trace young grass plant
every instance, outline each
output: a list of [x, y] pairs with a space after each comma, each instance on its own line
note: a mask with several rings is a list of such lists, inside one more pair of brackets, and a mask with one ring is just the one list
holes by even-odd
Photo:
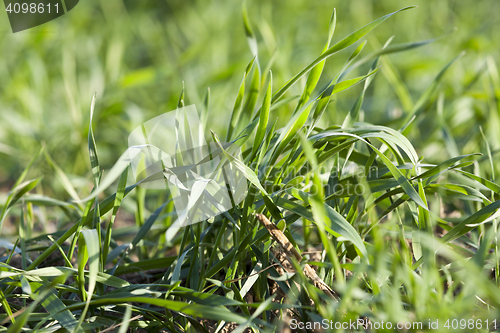
[[[29, 169], [42, 152], [42, 147], [19, 178], [2, 205], [1, 224], [8, 217], [16, 219], [15, 210], [20, 210], [18, 237], [0, 264], [0, 332], [48, 331], [106, 331], [119, 327], [119, 331], [218, 332], [242, 332], [247, 328], [255, 332], [281, 332], [291, 319], [301, 322], [345, 322], [351, 320], [420, 323], [423, 330], [436, 320], [473, 320], [475, 330], [480, 319], [483, 331], [499, 314], [497, 233], [500, 186], [495, 183], [493, 152], [483, 132], [491, 177], [473, 169], [477, 154], [454, 156], [437, 164], [427, 163], [408, 139], [439, 93], [439, 82], [455, 60], [446, 65], [416, 103], [401, 101], [408, 112], [397, 129], [370, 124], [359, 119], [369, 88], [373, 85], [384, 56], [427, 45], [430, 41], [391, 45], [392, 38], [380, 49], [357, 61], [366, 43], [360, 40], [394, 14], [413, 8], [407, 7], [379, 18], [332, 45], [337, 20], [336, 11], [332, 13], [325, 46], [318, 57], [273, 93], [273, 73], [261, 70], [257, 39], [245, 8], [243, 12], [244, 28], [253, 58], [246, 68], [235, 100], [226, 135], [230, 145], [222, 144], [214, 130], [211, 135], [222, 156], [245, 176], [250, 188], [246, 199], [216, 217], [182, 228], [173, 227], [177, 215], [169, 192], [127, 186], [127, 171], [114, 172], [119, 179], [116, 192], [103, 199], [98, 197], [111, 183], [101, 184], [102, 173], [97, 154], [99, 144], [92, 126], [96, 96], [91, 104], [88, 146], [94, 191], [85, 204], [29, 195], [39, 184], [40, 179], [24, 181]], [[44, 206], [62, 210], [71, 221], [69, 229], [33, 236], [28, 232], [30, 206]], [[321, 124], [322, 115], [332, 111], [332, 96], [358, 85], [363, 82], [360, 93], [341, 124]], [[272, 222], [289, 243], [284, 245], [302, 255], [302, 261], [284, 256], [285, 251], [256, 220], [260, 213]], [[337, 75], [324, 78], [329, 58], [359, 42]], [[77, 202], [80, 197], [64, 172], [46, 151], [44, 156], [69, 195]], [[126, 233], [117, 224], [127, 212], [127, 196], [136, 196], [135, 223]], [[339, 296], [337, 303], [305, 275], [304, 268], [317, 267], [317, 276]], [[287, 107], [292, 110], [283, 128], [272, 121], [274, 111]], [[444, 99], [438, 98], [439, 122], [448, 136], [454, 131], [446, 127]], [[372, 63], [360, 77], [347, 78], [350, 72], [372, 59]], [[299, 97], [289, 96], [289, 91], [307, 75]], [[207, 92], [201, 119], [210, 119], [210, 96]], [[493, 85], [498, 88], [498, 73], [493, 64], [488, 63]], [[232, 145], [242, 146], [241, 161], [228, 152]], [[183, 107], [188, 97], [182, 90], [177, 107]], [[21, 255], [21, 268], [12, 261]]]

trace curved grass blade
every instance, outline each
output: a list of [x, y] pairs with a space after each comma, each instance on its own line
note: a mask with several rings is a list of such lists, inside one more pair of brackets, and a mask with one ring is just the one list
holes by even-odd
[[[141, 303], [148, 304], [164, 308], [173, 311], [199, 318], [203, 318], [217, 320], [224, 320], [242, 324], [247, 322], [247, 318], [239, 314], [233, 312], [222, 306], [204, 305], [193, 303], [188, 303], [157, 298], [141, 297], [134, 296], [132, 297], [117, 298], [111, 297], [104, 297], [90, 301], [89, 305], [111, 305], [127, 303]], [[67, 308], [71, 310], [80, 308], [86, 304], [78, 303], [73, 305], [69, 305]]]
[[[78, 279], [83, 299], [85, 302], [85, 306], [82, 312], [77, 326], [72, 332], [78, 332], [87, 312], [96, 286], [97, 276], [99, 272], [100, 244], [99, 238], [97, 230], [93, 229], [91, 230], [83, 230], [80, 234], [78, 242], [79, 243], [78, 260]], [[88, 277], [88, 286], [87, 291], [85, 291], [84, 280], [85, 282], [84, 268], [88, 261], [89, 270]]]
[[[248, 15], [247, 8], [247, 4], [246, 0], [242, 2], [242, 12], [244, 27], [245, 33], [247, 40], [249, 46], [253, 56], [258, 58], [258, 49], [257, 40], [253, 31]], [[257, 63], [258, 65], [258, 60]]]
[[91, 163], [91, 168], [95, 187], [97, 188], [99, 182], [100, 172], [99, 162], [98, 159], [95, 140], [93, 132], [92, 124], [95, 108], [97, 92], [95, 92], [91, 104], [90, 115], [89, 126], [88, 141], [88, 145], [89, 155]]
[[118, 333], [127, 333], [128, 328], [130, 323], [131, 318], [132, 308], [128, 305], [127, 305], [120, 327], [118, 331]]
[[[341, 132], [329, 132], [327, 133], [322, 133], [321, 135], [317, 135], [312, 139], [325, 138], [331, 136], [344, 136], [356, 138], [362, 141], [373, 149], [373, 150], [387, 167], [398, 183], [409, 196], [412, 200], [424, 209], [429, 210], [409, 181], [401, 172], [398, 167], [391, 162], [382, 152], [369, 142], [360, 136], [351, 133]], [[414, 154], [410, 151], [406, 154], [408, 154], [410, 158], [415, 158]], [[380, 136], [380, 133], [374, 133], [373, 136], [375, 137]], [[405, 146], [404, 141], [401, 141], [402, 147], [404, 150]], [[388, 135], [386, 138], [390, 138]], [[395, 142], [399, 142], [396, 139]]]
[[[304, 105], [303, 110], [298, 112], [295, 114], [281, 133], [277, 141], [279, 144], [274, 150], [269, 164], [273, 164], [286, 147], [295, 136], [298, 131], [303, 127], [306, 122], [313, 107], [313, 102], [317, 102], [317, 99]], [[372, 75], [376, 73], [379, 70], [377, 69], [364, 76], [346, 80], [330, 86], [321, 94], [321, 98], [323, 99], [337, 93], [350, 88], [355, 85], [365, 80]]]
[[0, 215], [0, 230], [2, 229], [3, 223], [8, 214], [11, 209], [17, 202], [22, 196], [37, 186], [41, 179], [40, 177], [36, 179], [30, 180], [16, 185], [10, 192], [4, 205], [2, 208], [2, 211]]
[[250, 160], [253, 160], [253, 158], [256, 154], [259, 148], [260, 147], [265, 148], [263, 146], [263, 142], [269, 118], [270, 108], [271, 104], [272, 86], [272, 72], [270, 72], [269, 77], [270, 77], [268, 86], [260, 112], [259, 120], [257, 130], [255, 137], [254, 142], [252, 149], [252, 154]]
[[[322, 74], [325, 65], [326, 59], [315, 65], [312, 69], [309, 74], [304, 88], [301, 96], [295, 108], [294, 113], [300, 109], [309, 99], [311, 94], [315, 88]], [[334, 9], [329, 24], [329, 29], [328, 38], [323, 50], [321, 54], [322, 54], [328, 50], [332, 38], [336, 27], [336, 9]]]
[[351, 34], [347, 36], [343, 39], [335, 44], [327, 50], [293, 78], [290, 80], [280, 89], [274, 94], [272, 100], [272, 104], [278, 101], [298, 80], [312, 69], [318, 64], [327, 58], [340, 51], [350, 46], [359, 40], [383, 22], [396, 13], [417, 7], [415, 6], [408, 6], [394, 12], [381, 17], [368, 24]]
[[465, 219], [446, 233], [441, 239], [443, 243], [447, 243], [464, 235], [468, 232], [477, 227], [468, 225], [478, 225], [486, 219], [497, 211], [500, 207], [500, 199], [490, 204], [471, 215]]
[[128, 173], [128, 169], [125, 169], [120, 177], [116, 194], [114, 202], [114, 205], [111, 218], [107, 228], [105, 241], [103, 247], [103, 266], [107, 261], [107, 259], [111, 242], [113, 227], [116, 217], [117, 212], [120, 206], [121, 202], [124, 197], [124, 193], [125, 191]]
[[245, 82], [246, 78], [250, 71], [256, 58], [255, 56], [247, 66], [242, 79], [230, 118], [228, 131], [226, 137], [226, 141], [230, 141], [231, 138], [239, 119], [243, 104], [243, 99], [245, 91]]
[[346, 74], [358, 67], [364, 64], [370, 60], [385, 55], [389, 55], [389, 54], [402, 52], [410, 50], [427, 45], [436, 41], [444, 38], [449, 35], [445, 35], [440, 37], [435, 38], [421, 41], [397, 44], [383, 48], [377, 51], [371, 53], [356, 62], [346, 70]]
[[[39, 322], [37, 326], [40, 327], [45, 321], [53, 318], [64, 328], [71, 332], [77, 325], [77, 321], [73, 314], [67, 309], [65, 305], [57, 296], [52, 290], [43, 300], [41, 304], [49, 314], [45, 319]], [[30, 285], [35, 292], [29, 296], [34, 300], [37, 300], [40, 295], [41, 291], [46, 289], [47, 287], [44, 283], [31, 282]]]
[[231, 163], [239, 170], [240, 170], [247, 179], [263, 193], [266, 195], [268, 195], [266, 191], [262, 186], [256, 174], [247, 166], [242, 162], [228, 153], [223, 147], [217, 135], [212, 131], [211, 132], [214, 140], [221, 150], [224, 155], [227, 159]]
[[[344, 120], [343, 125], [342, 123], [342, 128], [349, 128], [353, 126], [355, 121], [358, 117], [359, 112], [363, 103], [365, 94], [367, 89], [373, 80], [374, 76], [372, 76], [365, 80], [363, 89], [360, 95], [351, 109]], [[374, 70], [379, 67], [379, 57], [377, 57], [371, 67], [369, 71], [370, 72]], [[386, 43], [382, 50], [386, 48], [392, 40], [392, 36]]]
[[[78, 202], [80, 199], [73, 186], [70, 181], [66, 175], [53, 159], [47, 151], [45, 148], [44, 152], [45, 158], [48, 163], [55, 172], [56, 176], [59, 180], [63, 187], [73, 200]], [[80, 203], [79, 202], [79, 206], [81, 210], [83, 210], [84, 206]]]

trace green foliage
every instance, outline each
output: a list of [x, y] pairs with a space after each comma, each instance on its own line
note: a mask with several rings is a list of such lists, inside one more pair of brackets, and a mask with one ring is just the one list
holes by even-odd
[[[81, 46], [68, 47], [62, 53], [63, 76], [58, 80], [52, 67], [44, 65], [39, 54], [31, 54], [28, 65], [34, 70], [32, 86], [23, 82], [22, 72], [9, 77], [0, 103], [24, 112], [1, 123], [0, 152], [11, 156], [0, 169], [9, 186], [0, 208], [0, 279], [0, 332], [49, 331], [100, 331], [111, 327], [119, 331], [220, 332], [227, 326], [236, 331], [281, 332], [289, 316], [302, 321], [346, 321], [367, 318], [375, 322], [423, 322], [452, 319], [494, 320], [500, 313], [498, 234], [500, 186], [496, 180], [500, 105], [500, 77], [492, 55], [481, 66], [468, 66], [480, 52], [492, 51], [481, 42], [481, 35], [464, 37], [465, 32], [453, 32], [464, 39], [444, 55], [422, 56], [448, 40], [447, 31], [426, 30], [434, 39], [394, 43], [410, 36], [411, 22], [424, 22], [418, 8], [408, 7], [386, 14], [359, 29], [349, 24], [361, 25], [382, 9], [353, 0], [351, 12], [342, 6], [326, 17], [323, 2], [314, 18], [325, 16], [325, 28], [307, 31], [310, 41], [291, 46], [288, 41], [277, 43], [266, 13], [259, 19], [254, 8], [272, 9], [270, 4], [246, 3], [238, 20], [251, 52], [243, 51], [229, 65], [228, 33], [221, 32], [213, 54], [224, 57], [224, 65], [208, 75], [199, 68], [209, 63], [210, 46], [201, 41], [186, 47], [184, 39], [205, 38], [204, 15], [221, 15], [221, 27], [232, 32], [233, 7], [220, 12], [217, 4], [195, 4], [209, 12], [201, 16], [191, 8], [174, 2], [170, 10], [194, 25], [176, 24], [172, 14], [164, 28], [173, 49], [162, 50], [150, 4], [95, 0], [81, 5], [83, 19], [72, 18], [68, 30], [88, 23], [90, 6], [100, 4], [99, 14], [113, 22], [106, 45], [104, 66], [97, 50], [82, 53], [92, 65], [88, 80], [75, 76]], [[221, 152], [247, 179], [250, 190], [244, 201], [215, 218], [181, 228], [173, 224], [177, 217], [170, 192], [141, 188], [131, 183], [126, 170], [107, 168], [120, 156], [128, 130], [149, 116], [194, 102], [204, 106], [201, 116]], [[67, 124], [32, 125], [33, 137], [11, 124], [21, 123], [49, 105], [50, 98], [35, 106], [29, 99], [54, 79], [65, 94], [70, 116]], [[280, 249], [254, 216], [262, 213], [276, 225], [305, 260], [282, 262]], [[81, 81], [106, 87], [101, 101], [93, 97], [89, 119], [82, 114]], [[306, 262], [317, 269], [317, 275], [339, 295], [334, 301], [303, 274]], [[190, 69], [183, 76], [166, 66], [162, 51]], [[242, 160], [235, 159], [219, 139], [222, 132], [231, 143], [242, 147]], [[139, 45], [151, 59], [125, 55], [126, 47]], [[310, 56], [294, 74], [296, 49]], [[435, 15], [444, 17], [453, 12], [451, 6], [439, 4]], [[180, 83], [166, 92], [155, 86], [169, 79]], [[99, 183], [103, 172], [118, 180], [117, 185]], [[49, 42], [40, 27], [38, 36], [45, 47]], [[8, 56], [0, 66], [1, 74], [12, 61]], [[479, 13], [494, 11], [477, 3]], [[293, 1], [309, 20], [305, 6]], [[95, 48], [103, 40], [87, 42]], [[394, 30], [396, 38], [383, 35]], [[342, 24], [355, 31], [349, 35]], [[388, 41], [380, 47], [378, 37]], [[126, 25], [137, 18], [137, 26]], [[473, 5], [460, 4], [464, 11]], [[462, 54], [467, 44], [471, 52]], [[351, 53], [340, 52], [352, 46]]]

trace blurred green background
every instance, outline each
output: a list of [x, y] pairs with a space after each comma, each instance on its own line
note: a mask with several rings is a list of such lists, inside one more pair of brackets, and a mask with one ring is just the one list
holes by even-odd
[[[42, 144], [79, 191], [91, 185], [87, 140], [90, 103], [95, 90], [98, 95], [94, 125], [101, 167], [108, 170], [126, 148], [128, 133], [144, 121], [175, 108], [184, 82], [187, 105], [196, 104], [199, 111], [208, 87], [211, 92], [211, 105], [206, 122], [218, 135], [224, 135], [237, 91], [246, 65], [253, 57], [248, 47], [243, 27], [241, 1], [182, 1], [83, 0], [67, 15], [39, 27], [13, 35], [5, 11], [0, 14], [0, 191], [7, 192], [21, 171]], [[432, 102], [418, 120], [420, 130], [410, 133], [410, 140], [427, 162], [437, 162], [455, 154], [485, 151], [479, 128], [482, 124], [494, 153], [499, 149], [499, 111], [496, 107], [500, 83], [495, 63], [499, 58], [500, 1], [479, 1], [449, 0], [437, 1], [355, 0], [349, 1], [249, 0], [247, 4], [249, 17], [259, 42], [259, 58], [263, 68], [269, 65], [273, 73], [273, 90], [277, 89], [319, 55], [324, 45], [331, 13], [336, 7], [338, 19], [334, 42], [376, 18], [408, 5], [419, 7], [394, 16], [370, 34], [363, 56], [379, 48], [393, 35], [395, 44], [442, 37], [433, 43], [421, 48], [385, 57], [375, 81], [367, 93], [362, 116], [363, 121], [398, 128], [398, 120], [405, 115], [443, 67], [463, 51], [468, 52], [447, 72], [440, 89], [443, 108], [438, 112], [439, 103]], [[340, 124], [359, 93], [359, 86], [337, 96], [325, 115], [323, 125]], [[43, 189], [48, 194], [64, 200], [70, 198], [54, 180], [54, 172], [41, 158], [32, 170], [33, 176], [44, 175]], [[327, 59], [324, 78], [333, 78], [349, 56], [349, 50]], [[270, 115], [281, 124], [287, 123], [293, 109], [285, 105]], [[369, 63], [348, 77], [365, 74]], [[288, 95], [298, 94], [301, 87], [295, 87]]]

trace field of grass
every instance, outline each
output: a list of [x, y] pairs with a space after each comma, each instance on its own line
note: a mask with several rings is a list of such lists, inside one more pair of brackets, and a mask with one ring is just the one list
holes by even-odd
[[[294, 332], [353, 331], [347, 323], [363, 321], [354, 331], [404, 331], [489, 332], [500, 327], [500, 255], [499, 251], [500, 191], [498, 156], [500, 145], [499, 1], [432, 1], [280, 1], [173, 1], [85, 0], [64, 17], [28, 31], [12, 34], [5, 14], [0, 22], [0, 327], [0, 332]], [[206, 138], [249, 185], [246, 197], [223, 214], [177, 229], [176, 221], [184, 218], [175, 208], [173, 190], [147, 189], [137, 182], [130, 169], [112, 168], [126, 149], [130, 132], [151, 118], [192, 104], [196, 105]], [[241, 146], [242, 157], [236, 161], [227, 151]]]

